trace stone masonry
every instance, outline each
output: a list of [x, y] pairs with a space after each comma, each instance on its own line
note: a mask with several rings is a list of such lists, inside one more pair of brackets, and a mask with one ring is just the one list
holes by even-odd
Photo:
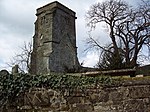
[[23, 94], [24, 95], [17, 98], [19, 99], [11, 103], [7, 110], [0, 110], [1, 112], [150, 112], [150, 79], [141, 79], [135, 80], [137, 79], [134, 80], [128, 80], [124, 81], [119, 84], [115, 85], [109, 85], [111, 86], [106, 85], [102, 86], [95, 86], [97, 87], [92, 86], [87, 87], [84, 89], [76, 89], [73, 91], [64, 91], [64, 93], [55, 90], [43, 88], [33, 88], [27, 92]]
[[31, 73], [37, 74], [40, 73], [59, 72], [66, 72], [70, 70], [75, 70], [74, 71], [79, 69], [80, 65], [78, 61], [77, 54], [76, 40], [75, 23], [76, 15], [75, 17], [75, 12], [56, 1], [37, 9], [37, 14], [36, 12], [37, 19], [35, 23], [35, 34], [33, 38], [33, 52], [31, 58]]

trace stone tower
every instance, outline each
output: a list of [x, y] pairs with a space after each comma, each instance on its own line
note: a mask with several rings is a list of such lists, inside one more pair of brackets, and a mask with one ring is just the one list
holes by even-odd
[[78, 70], [80, 66], [77, 56], [76, 38], [75, 19], [76, 19], [75, 12], [63, 5], [56, 1], [37, 9], [37, 14], [36, 12], [37, 19], [35, 23], [35, 34], [33, 38], [33, 52], [31, 58], [31, 73], [37, 74], [41, 73], [58, 72], [67, 72], [73, 70]]

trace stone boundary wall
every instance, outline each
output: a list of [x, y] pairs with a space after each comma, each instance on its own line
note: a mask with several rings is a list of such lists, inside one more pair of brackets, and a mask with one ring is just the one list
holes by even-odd
[[73, 91], [64, 91], [63, 94], [57, 91], [49, 89], [43, 88], [34, 88], [30, 90], [31, 91], [24, 93], [22, 97], [21, 95], [14, 103], [12, 103], [7, 111], [5, 110], [4, 112], [150, 112], [150, 79], [144, 80], [131, 80], [125, 81], [119, 85], [108, 86], [98, 87], [88, 87], [85, 89], [76, 89]]

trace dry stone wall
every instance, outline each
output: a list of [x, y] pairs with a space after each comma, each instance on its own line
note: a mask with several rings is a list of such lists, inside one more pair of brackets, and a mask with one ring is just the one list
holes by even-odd
[[76, 89], [73, 91], [67, 91], [67, 90], [62, 93], [58, 91], [53, 90], [44, 88], [34, 88], [24, 94], [23, 93], [23, 97], [20, 97], [13, 105], [11, 104], [9, 108], [10, 112], [17, 112], [15, 111], [22, 112], [29, 112], [33, 111], [40, 112], [150, 112], [150, 80], [139, 80], [133, 81], [135, 80], [127, 81], [126, 81], [121, 84], [117, 86], [113, 85], [113, 86], [88, 87], [85, 89]]

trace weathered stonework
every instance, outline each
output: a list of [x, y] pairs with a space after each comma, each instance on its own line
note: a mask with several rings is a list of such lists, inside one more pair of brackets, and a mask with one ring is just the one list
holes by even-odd
[[[90, 86], [85, 89], [73, 89], [75, 90], [70, 92], [66, 89], [62, 94], [62, 92], [46, 88], [33, 88], [27, 92], [24, 93], [23, 96], [18, 97], [18, 100], [14, 101], [14, 105], [13, 103], [8, 107], [10, 111], [7, 112], [29, 112], [33, 111], [40, 112], [150, 112], [150, 79], [145, 79], [143, 80], [129, 80], [123, 82], [118, 85], [103, 86], [95, 87], [90, 87]], [[5, 110], [1, 112], [6, 112]]]
[[37, 14], [36, 12], [37, 19], [35, 23], [35, 34], [33, 38], [34, 39], [33, 44], [33, 49], [31, 67], [31, 72], [35, 74], [39, 73], [58, 72], [67, 72], [67, 70], [76, 70], [80, 67], [79, 64], [77, 57], [76, 37], [75, 26], [75, 18], [76, 20], [75, 12], [66, 7], [58, 2], [53, 2], [51, 3], [46, 5], [42, 7], [37, 9]]

